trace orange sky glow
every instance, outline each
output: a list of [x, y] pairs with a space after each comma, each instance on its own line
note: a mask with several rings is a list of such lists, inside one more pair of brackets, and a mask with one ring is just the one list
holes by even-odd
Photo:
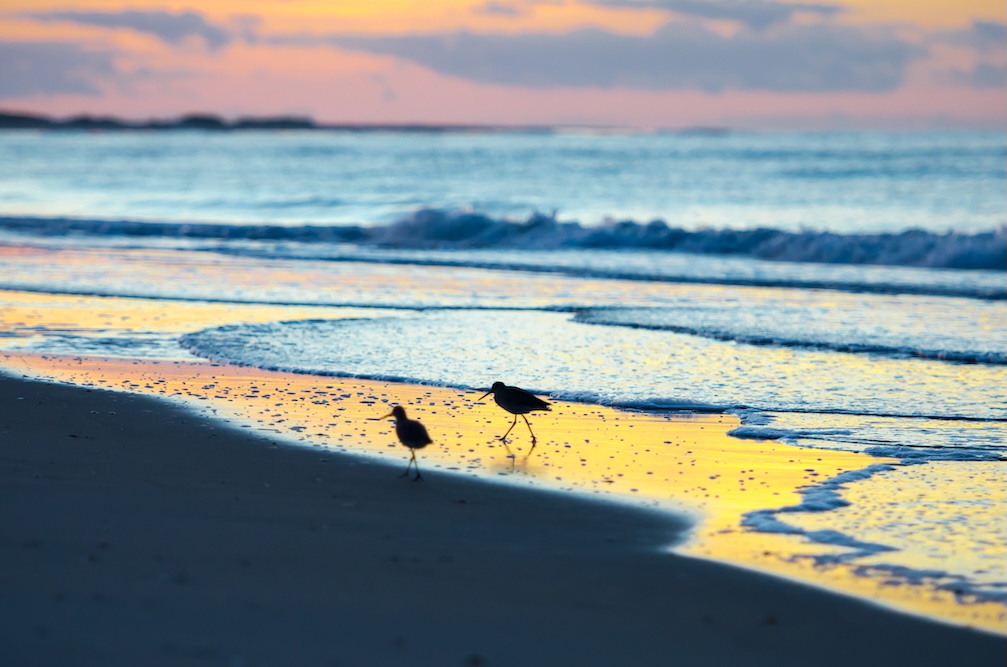
[[0, 77], [0, 109], [64, 115], [89, 113], [141, 118], [210, 111], [224, 116], [297, 114], [325, 122], [381, 123], [558, 124], [658, 128], [715, 126], [787, 129], [848, 128], [1002, 128], [1007, 110], [1007, 7], [1000, 1], [831, 0], [799, 4], [799, 12], [781, 0], [434, 0], [420, 1], [221, 0], [199, 3], [164, 0], [4, 0], [0, 5], [0, 58], [9, 64]]

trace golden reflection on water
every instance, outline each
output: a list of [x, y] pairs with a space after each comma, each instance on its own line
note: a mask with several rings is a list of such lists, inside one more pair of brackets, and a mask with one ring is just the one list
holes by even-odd
[[[121, 294], [123, 289], [134, 289], [136, 294], [181, 299], [220, 299], [280, 303], [326, 303], [405, 306], [424, 305], [532, 308], [593, 305], [650, 306], [682, 303], [727, 305], [742, 304], [751, 307], [789, 308], [820, 315], [839, 312], [847, 316], [895, 303], [899, 306], [888, 313], [890, 325], [904, 326], [915, 314], [932, 321], [933, 296], [864, 294], [810, 289], [796, 293], [793, 289], [577, 277], [553, 273], [442, 266], [402, 266], [353, 261], [337, 262], [246, 257], [163, 249], [28, 248], [0, 243], [0, 271], [5, 274], [7, 284], [34, 285], [38, 276], [45, 276], [44, 289], [63, 286], [72, 291]], [[996, 303], [962, 299], [956, 309], [969, 312], [969, 318], [988, 330], [1003, 322], [1003, 309]]]
[[[411, 385], [277, 373], [209, 363], [34, 355], [13, 350], [0, 354], [0, 364], [8, 370], [62, 382], [171, 397], [270, 436], [311, 446], [373, 456], [405, 467], [409, 453], [397, 443], [391, 420], [379, 420], [392, 404], [401, 403], [429, 428], [435, 443], [418, 454], [423, 471], [447, 470], [513, 483], [568, 489], [687, 512], [698, 521], [690, 537], [676, 551], [780, 574], [932, 617], [1003, 633], [1007, 614], [1002, 604], [959, 604], [953, 593], [928, 586], [891, 585], [884, 578], [853, 575], [854, 564], [816, 568], [807, 556], [844, 552], [842, 548], [804, 542], [804, 538], [754, 532], [740, 527], [746, 512], [800, 503], [798, 489], [848, 470], [855, 470], [887, 460], [849, 452], [799, 448], [772, 441], [738, 440], [726, 434], [739, 423], [734, 416], [682, 414], [657, 415], [562, 402], [529, 417], [540, 441], [533, 452], [525, 424], [516, 425], [508, 448], [497, 440], [513, 419], [491, 401], [477, 402], [480, 393]], [[1007, 491], [1002, 464], [944, 463], [897, 468], [864, 481], [848, 484], [844, 495], [853, 505], [823, 514], [788, 514], [787, 523], [807, 529], [833, 528], [888, 544], [896, 534], [917, 567], [955, 570], [952, 564], [928, 556], [928, 546], [938, 541], [958, 544], [965, 567], [985, 567], [1001, 580], [1006, 544], [970, 551], [969, 527], [977, 525], [994, 541], [1007, 533], [1004, 520], [990, 527], [989, 513], [1002, 517]], [[118, 331], [177, 334], [225, 324], [358, 316], [375, 311], [349, 308], [290, 307], [48, 295], [0, 291], [0, 348], [54, 331], [113, 335]], [[883, 555], [855, 561], [866, 566], [884, 562]], [[902, 530], [892, 530], [893, 515], [905, 523]]]
[[226, 304], [199, 302], [167, 301], [133, 298], [43, 294], [28, 292], [0, 290], [0, 333], [7, 337], [0, 339], [0, 348], [17, 340], [54, 333], [113, 335], [119, 332], [181, 334], [206, 328], [238, 323], [252, 324], [275, 322], [277, 318], [288, 319], [338, 318], [373, 316], [373, 309], [302, 306], [279, 307], [260, 304]]
[[[519, 423], [508, 449], [495, 438], [509, 426], [512, 417], [490, 401], [475, 402], [480, 394], [449, 389], [277, 373], [230, 366], [196, 363], [5, 355], [2, 363], [9, 369], [64, 382], [173, 397], [282, 440], [376, 457], [405, 467], [409, 452], [397, 444], [391, 420], [379, 420], [395, 402], [406, 405], [411, 418], [420, 419], [436, 441], [417, 457], [430, 483], [435, 483], [437, 469], [512, 482], [598, 493], [690, 513], [699, 521], [691, 537], [677, 551], [777, 573], [937, 618], [1002, 632], [1005, 616], [1002, 604], [958, 604], [951, 593], [914, 586], [889, 586], [851, 573], [851, 566], [816, 568], [800, 555], [829, 553], [829, 547], [805, 544], [798, 538], [741, 530], [739, 521], [746, 512], [798, 503], [801, 486], [885, 460], [853, 453], [795, 448], [776, 442], [741, 441], [726, 435], [739, 422], [728, 415], [652, 415], [556, 401], [550, 413], [535, 413], [530, 418], [540, 441], [532, 453], [526, 427]], [[884, 488], [892, 503], [898, 503], [901, 489]], [[868, 525], [879, 518], [865, 515], [856, 521]]]
[[[856, 534], [858, 539], [895, 546], [901, 549], [900, 564], [919, 570], [965, 571], [979, 573], [973, 578], [989, 583], [1007, 581], [1007, 515], [1007, 467], [995, 461], [946, 461], [936, 465], [900, 466], [849, 487], [843, 497], [852, 504], [825, 514], [802, 513], [788, 518], [787, 522], [806, 530], [833, 529]], [[884, 565], [888, 559], [885, 553], [858, 559], [858, 565], [871, 567]], [[977, 544], [977, 532], [989, 536]]]

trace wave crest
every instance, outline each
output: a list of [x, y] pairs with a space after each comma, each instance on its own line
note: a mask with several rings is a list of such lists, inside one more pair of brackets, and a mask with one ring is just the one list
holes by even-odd
[[988, 232], [969, 234], [950, 232], [942, 234], [916, 229], [884, 234], [842, 234], [806, 230], [798, 232], [764, 228], [748, 230], [718, 229], [687, 230], [670, 226], [661, 219], [643, 223], [630, 220], [607, 221], [597, 226], [584, 226], [576, 222], [560, 222], [552, 215], [535, 214], [523, 222], [495, 219], [479, 213], [455, 213], [434, 209], [422, 209], [405, 219], [387, 226], [370, 230], [369, 242], [389, 247], [549, 249], [575, 248], [664, 250], [697, 254], [736, 255], [771, 261], [889, 265], [940, 268], [1000, 270], [1007, 268], [1007, 226]]
[[797, 232], [767, 228], [745, 230], [725, 229], [688, 230], [670, 226], [662, 220], [646, 222], [609, 220], [595, 227], [557, 220], [556, 216], [537, 213], [522, 221], [494, 218], [482, 213], [422, 208], [406, 218], [384, 226], [251, 225], [28, 218], [0, 217], [0, 229], [52, 236], [76, 234], [109, 236], [290, 241], [309, 243], [350, 243], [390, 248], [431, 249], [513, 249], [550, 250], [579, 248], [657, 250], [696, 254], [749, 257], [760, 260], [836, 264], [906, 266], [982, 270], [1004, 270], [1007, 266], [1007, 225], [992, 231], [969, 234], [952, 232], [942, 234], [913, 228], [899, 233], [851, 234], [806, 230]]

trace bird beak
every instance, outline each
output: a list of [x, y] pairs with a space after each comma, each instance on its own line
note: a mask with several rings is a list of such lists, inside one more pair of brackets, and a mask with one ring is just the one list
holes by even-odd
[[392, 417], [393, 417], [393, 413], [391, 412], [386, 415], [380, 418], [381, 420], [386, 419]]
[[491, 390], [489, 391], [478, 399], [477, 400], [477, 401], [481, 401], [482, 400], [494, 392]]

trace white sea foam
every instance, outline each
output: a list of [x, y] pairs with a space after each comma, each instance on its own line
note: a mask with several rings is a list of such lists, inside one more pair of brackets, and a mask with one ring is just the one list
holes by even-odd
[[[1007, 417], [999, 400], [1006, 371], [1002, 366], [974, 366], [964, 375], [952, 364], [920, 359], [875, 359], [867, 366], [851, 363], [831, 352], [746, 347], [664, 331], [582, 326], [564, 313], [525, 311], [451, 311], [428, 311], [407, 317], [379, 317], [371, 320], [298, 322], [213, 329], [185, 336], [181, 342], [194, 353], [207, 358], [277, 370], [414, 382], [462, 388], [482, 388], [500, 378], [563, 399], [650, 410], [718, 410], [755, 407], [761, 413], [745, 412], [745, 423], [732, 433], [738, 437], [785, 440], [801, 445], [862, 451], [881, 446], [886, 453], [905, 449], [905, 458], [925, 458], [928, 451], [944, 460], [960, 450], [963, 460], [974, 460], [980, 450], [988, 459], [1003, 456], [1002, 423]], [[945, 388], [968, 378], [968, 391], [947, 395]]]
[[[843, 494], [851, 484], [870, 479], [876, 475], [895, 471], [897, 467], [886, 464], [876, 464], [863, 469], [844, 472], [823, 482], [797, 490], [802, 498], [800, 504], [750, 512], [743, 517], [742, 525], [749, 530], [803, 537], [810, 543], [831, 547], [826, 553], [798, 555], [793, 559], [809, 559], [818, 567], [828, 567], [841, 564], [855, 564], [853, 572], [861, 576], [883, 577], [883, 583], [890, 585], [930, 585], [939, 590], [950, 590], [963, 602], [1007, 602], [1007, 582], [998, 579], [995, 572], [978, 571], [968, 576], [942, 569], [927, 569], [877, 561], [881, 558], [897, 559], [901, 547], [864, 540], [839, 530], [831, 529], [806, 529], [796, 525], [801, 515], [830, 512], [851, 506]], [[898, 539], [898, 533], [892, 532], [892, 540]]]
[[[664, 330], [750, 344], [818, 348], [853, 353], [916, 357], [966, 363], [1007, 364], [1003, 341], [1007, 339], [1007, 321], [1003, 308], [993, 302], [957, 301], [952, 312], [946, 315], [940, 327], [932, 326], [934, 314], [952, 304], [944, 302], [940, 306], [924, 298], [875, 296], [870, 299], [834, 295], [818, 305], [811, 299], [794, 300], [786, 297], [772, 304], [761, 301], [720, 300], [716, 302], [684, 304], [673, 308], [603, 308], [578, 311], [577, 321], [592, 324]], [[885, 312], [885, 318], [877, 318], [877, 312]]]
[[869, 555], [894, 550], [889, 546], [865, 542], [835, 530], [805, 530], [787, 523], [781, 516], [797, 513], [816, 513], [827, 512], [848, 506], [849, 502], [842, 498], [842, 492], [846, 484], [866, 479], [879, 472], [891, 470], [893, 466], [886, 464], [876, 464], [863, 469], [842, 473], [824, 482], [797, 490], [803, 499], [799, 504], [773, 509], [758, 510], [744, 515], [741, 526], [761, 532], [801, 535], [816, 543], [847, 548], [849, 551], [837, 555], [832, 553], [813, 557], [818, 564], [830, 564], [851, 561]]
[[852, 430], [831, 430], [823, 429], [801, 430], [754, 426], [740, 426], [730, 431], [729, 435], [741, 439], [764, 440], [781, 440], [796, 443], [802, 438], [825, 438], [829, 436], [852, 436]]
[[[586, 226], [535, 213], [525, 221], [496, 219], [481, 213], [421, 209], [394, 224], [374, 226], [331, 226], [255, 225], [54, 218], [0, 217], [0, 229], [42, 236], [90, 235], [106, 237], [285, 242], [303, 244], [352, 244], [368, 247], [440, 250], [505, 249], [535, 250], [588, 249], [645, 250], [719, 256], [744, 257], [766, 261], [966, 269], [1001, 270], [1007, 267], [1007, 227], [981, 233], [935, 233], [916, 229], [896, 234], [841, 234], [823, 231], [790, 231], [767, 228], [751, 230], [719, 229], [690, 230], [671, 227], [663, 221], [640, 222], [629, 220]], [[318, 250], [303, 250], [314, 257], [319, 257]]]
[[885, 585], [933, 585], [934, 589], [952, 592], [961, 603], [986, 602], [1007, 603], [1007, 582], [986, 582], [978, 583], [965, 576], [940, 569], [918, 569], [899, 565], [883, 563], [857, 566], [854, 570], [857, 575], [877, 578], [882, 575]]

